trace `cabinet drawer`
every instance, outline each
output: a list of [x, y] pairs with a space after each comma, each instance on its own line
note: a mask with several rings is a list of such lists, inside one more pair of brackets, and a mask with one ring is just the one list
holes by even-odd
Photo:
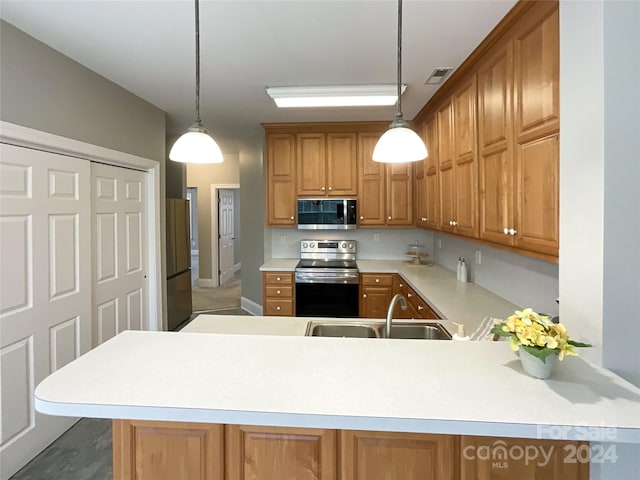
[[264, 280], [265, 284], [278, 285], [293, 285], [293, 272], [265, 272], [264, 275]]
[[365, 286], [393, 286], [393, 274], [361, 274], [361, 284]]
[[265, 287], [266, 297], [270, 298], [279, 299], [277, 298], [289, 299], [293, 298], [293, 286], [276, 286], [268, 285]]
[[293, 299], [279, 299], [267, 298], [264, 302], [264, 310], [263, 314], [267, 316], [289, 316], [293, 315]]

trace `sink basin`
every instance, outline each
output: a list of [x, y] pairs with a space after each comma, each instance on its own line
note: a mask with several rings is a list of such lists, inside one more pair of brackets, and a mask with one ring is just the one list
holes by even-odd
[[[394, 323], [392, 326], [390, 338], [411, 339], [445, 340], [451, 340], [451, 336], [446, 329], [439, 324], [435, 323], [424, 324], [406, 323]], [[379, 335], [385, 338], [386, 326], [382, 325], [379, 330]]]
[[357, 324], [330, 324], [326, 323], [322, 324], [314, 324], [310, 322], [306, 335], [309, 336], [336, 337], [372, 338], [377, 338], [378, 336], [377, 330], [373, 326]]
[[[309, 321], [305, 336], [338, 337], [367, 338], [384, 338], [386, 328], [385, 324], [380, 322], [364, 324], [331, 322], [333, 323]], [[446, 340], [451, 340], [451, 336], [447, 330], [440, 324], [433, 322], [398, 322], [394, 322], [392, 328], [390, 338], [405, 339]]]

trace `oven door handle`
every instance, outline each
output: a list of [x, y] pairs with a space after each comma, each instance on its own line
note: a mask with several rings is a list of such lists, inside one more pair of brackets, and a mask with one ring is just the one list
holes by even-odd
[[323, 275], [320, 273], [307, 274], [309, 273], [295, 273], [295, 283], [313, 283], [336, 284], [359, 284], [359, 278], [358, 274], [352, 274], [336, 276], [334, 275]]

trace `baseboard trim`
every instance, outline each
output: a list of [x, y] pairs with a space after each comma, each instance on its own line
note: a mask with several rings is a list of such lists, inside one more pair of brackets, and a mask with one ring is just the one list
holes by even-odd
[[197, 282], [198, 287], [203, 288], [213, 288], [219, 285], [214, 284], [214, 280], [210, 278], [199, 278]]
[[243, 296], [241, 298], [241, 308], [255, 316], [262, 316], [263, 312], [263, 306]]

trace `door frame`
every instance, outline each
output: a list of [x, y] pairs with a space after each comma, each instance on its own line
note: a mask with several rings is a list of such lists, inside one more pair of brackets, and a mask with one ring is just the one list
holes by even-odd
[[161, 195], [160, 175], [161, 171], [161, 162], [41, 131], [0, 120], [0, 142], [13, 145], [77, 158], [100, 163], [143, 171], [147, 173], [147, 203], [148, 207], [147, 224], [148, 237], [147, 242], [148, 290], [148, 315], [147, 324], [142, 327], [146, 330], [166, 330], [166, 313], [163, 306], [166, 289], [166, 283], [162, 273], [162, 234], [161, 213], [164, 208], [164, 201]]
[[218, 272], [219, 268], [219, 246], [218, 235], [219, 231], [218, 218], [218, 210], [219, 210], [217, 201], [218, 197], [218, 190], [223, 189], [239, 189], [241, 185], [237, 184], [211, 184], [211, 248], [211, 259], [212, 283], [210, 286], [215, 287], [219, 286], [219, 276]]

